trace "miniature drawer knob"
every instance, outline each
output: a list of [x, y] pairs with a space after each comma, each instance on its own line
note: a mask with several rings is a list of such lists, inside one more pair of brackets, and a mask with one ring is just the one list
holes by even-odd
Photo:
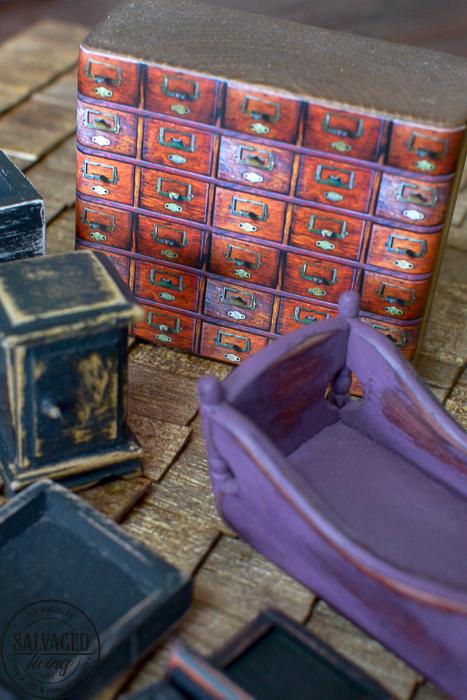
[[41, 408], [41, 412], [49, 418], [53, 420], [63, 420], [63, 416], [61, 411], [59, 407], [54, 405], [50, 400], [46, 399], [42, 401]]

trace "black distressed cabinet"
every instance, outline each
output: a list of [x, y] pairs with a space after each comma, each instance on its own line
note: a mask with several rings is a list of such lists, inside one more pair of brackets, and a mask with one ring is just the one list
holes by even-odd
[[72, 488], [79, 488], [112, 474], [123, 474], [137, 470], [142, 452], [125, 425], [125, 402], [127, 325], [143, 315], [112, 265], [101, 253], [81, 252], [9, 263], [0, 267], [0, 466], [8, 491], [15, 492], [40, 477], [53, 478]]
[[44, 202], [40, 195], [19, 169], [14, 165], [0, 149], [0, 262], [45, 255], [45, 223]]

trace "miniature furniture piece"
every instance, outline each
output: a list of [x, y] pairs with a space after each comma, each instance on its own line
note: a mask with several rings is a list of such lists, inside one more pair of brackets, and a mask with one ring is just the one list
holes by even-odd
[[72, 488], [88, 485], [106, 476], [138, 471], [142, 451], [125, 426], [125, 403], [127, 325], [141, 316], [141, 311], [113, 267], [102, 254], [87, 251], [6, 263], [0, 267], [0, 375], [2, 401], [0, 407], [0, 469], [9, 495], [40, 477], [53, 478]]
[[350, 289], [362, 292], [361, 315], [365, 322], [389, 336], [409, 359], [413, 359], [437, 274], [464, 158], [463, 141], [466, 121], [467, 59], [280, 21], [183, 0], [140, 0], [121, 4], [87, 36], [81, 48], [79, 70], [77, 247], [89, 246], [105, 250], [146, 310], [146, 320], [132, 329], [139, 338], [236, 364], [288, 331], [336, 315], [339, 294]]
[[152, 686], [133, 696], [131, 700], [203, 700], [207, 698], [214, 700], [282, 700], [289, 698], [300, 700], [390, 700], [390, 695], [360, 670], [307, 630], [280, 612], [268, 609], [264, 611], [222, 650], [209, 660], [203, 659], [179, 644], [171, 650], [167, 667], [167, 682]]
[[[187, 610], [191, 601], [191, 580], [127, 534], [121, 527], [105, 517], [73, 493], [49, 480], [42, 480], [32, 485], [0, 509], [0, 548], [3, 572], [14, 572], [13, 576], [4, 576], [0, 592], [0, 625], [3, 633], [2, 654], [16, 651], [5, 646], [6, 629], [13, 617], [23, 608], [35, 602], [70, 604], [84, 613], [91, 622], [100, 642], [100, 658], [93, 675], [84, 687], [72, 694], [81, 700], [92, 697], [102, 688], [135, 664], [154, 647], [160, 638]], [[21, 691], [10, 676], [11, 666], [4, 662], [0, 666], [0, 694], [9, 699], [30, 697], [32, 693]], [[54, 692], [55, 697], [61, 697], [64, 693]]]
[[[216, 505], [226, 522], [244, 539], [457, 699], [467, 699], [467, 563], [461, 554], [467, 547], [467, 433], [451, 418], [394, 345], [358, 318], [358, 293], [346, 292], [339, 300], [339, 316], [293, 332], [262, 351], [231, 373], [222, 383], [210, 376], [199, 383], [204, 429]], [[363, 387], [363, 401], [347, 400], [353, 373]]]
[[38, 192], [8, 157], [0, 149], [0, 262], [18, 259], [45, 255], [45, 218], [44, 201]]

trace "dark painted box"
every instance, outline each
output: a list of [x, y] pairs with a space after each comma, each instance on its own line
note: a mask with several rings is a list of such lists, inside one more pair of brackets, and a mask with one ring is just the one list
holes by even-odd
[[45, 219], [44, 202], [41, 196], [23, 174], [8, 158], [0, 149], [0, 262], [45, 255]]

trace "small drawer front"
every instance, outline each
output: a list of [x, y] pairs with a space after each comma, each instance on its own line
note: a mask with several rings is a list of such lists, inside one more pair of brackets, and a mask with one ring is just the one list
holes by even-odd
[[319, 305], [291, 299], [283, 298], [281, 300], [276, 332], [282, 335], [307, 325], [333, 317], [337, 316], [337, 309], [323, 307]]
[[272, 139], [289, 143], [295, 143], [297, 135], [300, 107], [300, 101], [281, 97], [273, 93], [253, 91], [248, 87], [232, 83], [227, 85], [227, 91], [224, 122], [225, 128], [240, 132]]
[[213, 136], [208, 132], [189, 128], [154, 119], [145, 119], [144, 141], [143, 148], [143, 158], [148, 161], [182, 170], [208, 175], [210, 172]]
[[204, 233], [197, 229], [187, 227], [181, 224], [164, 221], [140, 215], [138, 219], [138, 224], [136, 250], [140, 254], [163, 260], [167, 260], [190, 267], [200, 267], [201, 262], [203, 239]]
[[249, 282], [274, 288], [277, 278], [279, 259], [279, 251], [266, 246], [219, 235], [213, 233], [209, 269], [213, 273], [232, 278], [238, 281], [245, 280]]
[[340, 294], [352, 288], [355, 269], [349, 266], [335, 263], [331, 260], [324, 260], [288, 252], [287, 256], [283, 287], [285, 291], [316, 299], [321, 299], [326, 302], [337, 303]]
[[150, 111], [178, 118], [183, 118], [200, 123], [213, 124], [215, 119], [217, 92], [217, 81], [192, 74], [154, 66], [147, 66], [147, 88], [145, 104], [145, 108]]
[[378, 146], [382, 120], [377, 118], [361, 114], [337, 110], [309, 104], [305, 128], [304, 145], [308, 148], [333, 153], [337, 153], [364, 160], [373, 161], [378, 158]]
[[98, 197], [104, 200], [109, 200], [128, 205], [133, 205], [133, 194], [134, 166], [132, 165], [95, 156], [88, 156], [78, 152], [77, 157], [77, 188], [79, 192], [94, 197]]
[[365, 271], [362, 291], [361, 304], [362, 310], [388, 317], [410, 320], [420, 318], [423, 312], [430, 280], [417, 281], [400, 279], [372, 272]]
[[124, 211], [87, 202], [77, 198], [76, 205], [76, 235], [81, 239], [126, 250], [129, 250], [131, 246], [131, 229], [132, 215]]
[[231, 284], [209, 279], [207, 282], [204, 309], [206, 315], [232, 322], [268, 331], [270, 327], [272, 310], [274, 297], [270, 294]]
[[396, 175], [383, 174], [376, 209], [376, 215], [422, 226], [432, 226], [441, 224], [444, 220], [452, 186], [452, 182], [432, 184], [428, 182], [403, 177]]
[[192, 311], [196, 311], [198, 298], [199, 276], [175, 269], [166, 267], [161, 264], [142, 261], [137, 261], [136, 266], [135, 295], [140, 298], [178, 307]]
[[409, 361], [414, 358], [419, 337], [421, 324], [408, 325], [392, 323], [384, 320], [365, 317], [360, 317], [361, 320], [380, 332], [390, 339], [400, 350]]
[[168, 347], [189, 351], [193, 350], [196, 321], [175, 309], [172, 311], [142, 304], [146, 314], [145, 320], [133, 326], [133, 332], [135, 336], [154, 343], [164, 345]]
[[209, 186], [205, 183], [187, 178], [180, 175], [142, 168], [141, 191], [140, 197], [141, 207], [154, 212], [191, 220], [201, 223], [205, 222]]
[[373, 224], [367, 261], [368, 264], [410, 274], [428, 274], [433, 270], [440, 239], [441, 233], [421, 234]]
[[340, 216], [333, 213], [329, 214], [319, 210], [306, 207], [294, 206], [290, 238], [290, 245], [315, 252], [319, 252], [334, 256], [357, 260], [359, 257], [361, 242], [365, 225], [363, 221], [349, 217]]
[[102, 109], [98, 107], [89, 105], [78, 101], [77, 131], [77, 141], [87, 147], [133, 157], [136, 153], [137, 118], [135, 115], [106, 108]]
[[447, 174], [455, 171], [461, 143], [464, 133], [464, 129], [456, 130], [428, 129], [418, 125], [399, 122], [393, 122], [387, 160], [388, 164], [394, 167], [435, 175]]
[[229, 190], [222, 188], [216, 188], [214, 209], [213, 226], [233, 232], [245, 233], [255, 238], [260, 238], [280, 242], [282, 238], [286, 207], [286, 203], [259, 195]]
[[[106, 257], [115, 268], [118, 272], [124, 282], [128, 284], [129, 280], [129, 276], [130, 260], [124, 255], [117, 254], [113, 253], [106, 254]], [[88, 246], [80, 245], [78, 242], [76, 245], [76, 250], [89, 250]]]
[[221, 137], [218, 171], [218, 178], [245, 185], [273, 191], [284, 194], [289, 192], [293, 161], [293, 153], [285, 150], [248, 141], [241, 141], [235, 138]]
[[139, 101], [139, 67], [138, 63], [122, 60], [111, 55], [89, 53], [81, 49], [80, 53], [78, 73], [78, 91], [84, 95], [95, 99], [119, 103], [136, 107]]
[[221, 360], [235, 364], [239, 364], [245, 359], [261, 349], [267, 344], [267, 338], [243, 331], [236, 331], [230, 328], [203, 322], [201, 335], [200, 354], [206, 357]]
[[373, 171], [353, 166], [348, 164], [312, 156], [302, 156], [297, 192], [297, 196], [303, 199], [359, 211], [366, 212], [370, 201], [373, 178]]

